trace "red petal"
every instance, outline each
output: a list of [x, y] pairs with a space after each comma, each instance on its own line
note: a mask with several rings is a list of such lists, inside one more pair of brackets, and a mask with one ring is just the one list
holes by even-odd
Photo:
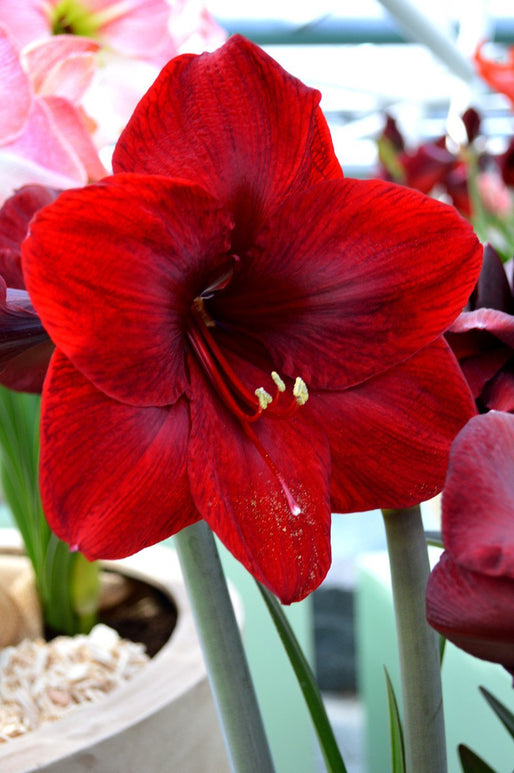
[[21, 244], [27, 234], [29, 224], [33, 216], [39, 209], [55, 200], [57, 192], [45, 186], [29, 185], [22, 188], [7, 200], [0, 210], [0, 273], [9, 288], [24, 289], [25, 285], [21, 268]]
[[279, 370], [293, 377], [299, 374], [311, 387], [341, 390], [365, 380], [406, 359], [441, 334], [459, 314], [473, 287], [480, 269], [482, 249], [471, 227], [453, 209], [408, 189], [383, 182], [345, 179], [323, 182], [289, 199], [257, 237], [257, 246], [248, 259], [242, 260], [240, 270], [224, 295], [213, 305], [215, 318], [262, 341]]
[[472, 419], [457, 437], [452, 448], [448, 476], [443, 495], [443, 539], [446, 548], [463, 568], [493, 576], [508, 576], [514, 579], [514, 479], [512, 473], [514, 466], [514, 415], [498, 412], [492, 412]]
[[467, 571], [456, 564], [446, 551], [430, 575], [427, 590], [427, 618], [430, 624], [443, 635], [459, 647], [476, 657], [502, 664], [511, 671], [514, 667], [514, 617], [512, 613], [512, 603], [514, 596], [514, 580], [506, 578], [493, 578]]
[[187, 388], [184, 366], [184, 325], [193, 300], [208, 284], [213, 270], [218, 269], [229, 244], [230, 221], [217, 202], [201, 189], [187, 182], [135, 175], [117, 175], [97, 185], [63, 193], [54, 204], [41, 212], [31, 226], [31, 237], [24, 243], [23, 266], [27, 286], [38, 312], [52, 339], [82, 373], [100, 389], [115, 399], [139, 405], [165, 405], [174, 402]]
[[186, 402], [182, 400], [171, 408], [135, 408], [112, 401], [88, 383], [60, 352], [56, 352], [52, 360], [43, 394], [41, 436], [41, 488], [44, 511], [51, 527], [59, 537], [80, 549], [89, 558], [120, 558], [168, 537], [198, 519], [190, 495], [186, 472], [186, 461], [189, 420]]
[[432, 497], [441, 490], [446, 475], [449, 451], [453, 438], [475, 411], [474, 405], [455, 360], [443, 340], [439, 340], [402, 364], [355, 388], [340, 393], [326, 392], [312, 393], [306, 408], [312, 410], [328, 434], [331, 448], [333, 509], [338, 512], [363, 511], [380, 507], [408, 507]]
[[509, 98], [514, 106], [514, 64], [511, 56], [509, 60], [505, 62], [497, 62], [484, 58], [481, 52], [482, 42], [477, 48], [474, 58], [478, 73], [489, 85], [492, 89], [504, 94]]
[[185, 55], [172, 59], [140, 103], [116, 147], [113, 159], [114, 170], [161, 174], [193, 180], [214, 194], [235, 214], [239, 230], [235, 237], [237, 247], [250, 244], [254, 232], [287, 195], [320, 179], [342, 177], [342, 172], [334, 154], [329, 133], [319, 107], [320, 93], [305, 86], [283, 70], [278, 64], [254, 44], [236, 35], [217, 51], [199, 56]]
[[[264, 416], [251, 426], [258, 439], [257, 443], [246, 433], [243, 425], [226, 411], [191, 361], [192, 388], [191, 417], [191, 436], [188, 468], [194, 500], [201, 514], [225, 545], [253, 576], [268, 587], [285, 603], [300, 600], [319, 585], [330, 565], [330, 530], [329, 481], [330, 461], [324, 434], [302, 417], [286, 420], [278, 420]], [[293, 512], [284, 487], [302, 510], [298, 515]], [[258, 447], [259, 442], [272, 461], [267, 463]]]

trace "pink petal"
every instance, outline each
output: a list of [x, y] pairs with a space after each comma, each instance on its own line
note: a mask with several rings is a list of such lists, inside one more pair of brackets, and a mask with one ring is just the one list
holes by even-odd
[[214, 194], [234, 213], [238, 227], [235, 237], [236, 247], [250, 244], [253, 235], [286, 196], [320, 179], [342, 176], [319, 105], [320, 95], [287, 73], [258, 47], [239, 36], [233, 36], [224, 46], [213, 53], [196, 56], [185, 55], [172, 60], [140, 103], [116, 147], [113, 160], [114, 170], [161, 174], [193, 180]]
[[37, 39], [45, 37], [50, 34], [50, 29], [48, 19], [43, 4], [38, 0], [23, 0], [23, 2], [13, 2], [13, 0], [0, 0], [0, 17], [8, 28], [10, 33], [15, 40], [18, 47], [21, 48], [26, 45]]
[[56, 534], [71, 544], [76, 544], [88, 558], [120, 558], [165, 538], [198, 519], [190, 497], [186, 471], [186, 460], [189, 420], [186, 402], [182, 399], [172, 408], [135, 408], [111, 400], [99, 392], [74, 369], [64, 356], [55, 352], [43, 393], [41, 436], [41, 490], [45, 515]]
[[18, 51], [6, 29], [0, 25], [0, 145], [7, 144], [21, 134], [27, 121], [32, 100], [32, 94], [29, 80], [21, 65]]
[[340, 513], [369, 510], [381, 507], [391, 508], [412, 506], [433, 496], [441, 490], [446, 475], [450, 445], [456, 434], [475, 412], [474, 404], [455, 361], [442, 338], [407, 361], [356, 387], [342, 392], [312, 392], [305, 409], [314, 412], [317, 422], [325, 428], [330, 442], [332, 462], [332, 488], [333, 510]]
[[206, 50], [211, 51], [223, 44], [226, 40], [227, 34], [214, 19], [201, 0], [175, 0], [171, 5], [171, 12], [169, 24], [169, 29], [178, 53], [201, 53]]
[[107, 172], [99, 157], [98, 152], [87, 129], [86, 124], [81, 115], [69, 101], [60, 97], [50, 96], [41, 99], [49, 113], [62, 142], [68, 146], [70, 155], [74, 154], [79, 162], [83, 167], [89, 181], [95, 181], [105, 176]]
[[447, 479], [443, 496], [443, 540], [446, 548], [462, 568], [495, 577], [502, 576], [514, 578], [514, 477], [512, 473], [514, 466], [514, 415], [494, 411], [472, 419], [457, 437], [452, 448]]
[[148, 59], [162, 66], [178, 53], [170, 32], [169, 24], [170, 18], [170, 4], [164, 0], [129, 0], [123, 3], [113, 2], [113, 0], [97, 0], [91, 4], [100, 17], [106, 17], [98, 32], [98, 37], [106, 47], [115, 49], [130, 58]]
[[319, 585], [330, 565], [330, 510], [328, 493], [329, 485], [330, 461], [324, 433], [299, 414], [297, 419], [279, 420], [263, 416], [249, 429], [227, 412], [198, 370], [195, 362], [191, 360], [192, 397], [191, 406], [191, 438], [189, 447], [188, 470], [192, 493], [198, 510], [225, 545], [253, 576], [268, 587], [286, 604], [299, 600]]
[[98, 43], [87, 38], [71, 35], [59, 35], [48, 39], [38, 41], [23, 50], [23, 60], [30, 75], [34, 90], [38, 95], [54, 95], [64, 97], [74, 103], [78, 102], [91, 82], [96, 66], [96, 59], [95, 55], [99, 49]]
[[207, 287], [225, 265], [231, 226], [230, 219], [215, 200], [200, 188], [188, 182], [136, 175], [115, 175], [99, 184], [61, 194], [57, 201], [37, 215], [31, 227], [31, 238], [24, 243], [23, 268], [27, 286], [46, 328], [57, 345], [92, 382], [113, 398], [139, 405], [165, 405], [175, 402], [187, 388], [184, 359], [186, 325], [194, 298]]
[[[214, 317], [229, 327], [257, 338], [267, 349], [277, 368], [291, 377], [300, 375], [310, 387], [340, 390], [356, 384], [406, 359], [441, 334], [461, 311], [475, 283], [481, 265], [482, 249], [471, 227], [452, 208], [403, 187], [379, 181], [342, 180], [321, 182], [302, 193], [290, 196], [257, 237], [256, 248], [242, 260], [240, 269], [226, 291], [212, 306]], [[458, 268], [459, 282], [454, 280]]]
[[[87, 180], [85, 171], [75, 154], [61, 137], [55, 124], [50, 110], [43, 100], [34, 100], [23, 134], [3, 148], [4, 153], [9, 153], [42, 168], [52, 175], [47, 185], [64, 188], [74, 184], [84, 184]], [[66, 180], [64, 184], [57, 184], [52, 181], [58, 177], [61, 181]], [[39, 178], [31, 182], [42, 182]]]
[[501, 664], [512, 672], [514, 668], [514, 617], [512, 613], [512, 601], [514, 597], [514, 579], [503, 577], [494, 578], [466, 570], [453, 561], [449, 553], [445, 552], [431, 574], [428, 582], [426, 607], [428, 621], [434, 628], [460, 648], [476, 657]]

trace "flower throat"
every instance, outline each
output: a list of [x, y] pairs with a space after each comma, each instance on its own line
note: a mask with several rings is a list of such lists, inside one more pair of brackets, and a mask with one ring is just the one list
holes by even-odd
[[298, 516], [302, 511], [289, 489], [275, 463], [260, 441], [251, 425], [257, 421], [265, 411], [276, 418], [283, 419], [291, 418], [308, 399], [308, 391], [305, 383], [299, 376], [293, 385], [292, 395], [289, 399], [282, 397], [286, 391], [286, 384], [275, 371], [270, 373], [275, 387], [274, 397], [263, 387], [256, 388], [253, 393], [245, 385], [234, 370], [220, 349], [209, 330], [216, 325], [206, 311], [203, 299], [197, 296], [193, 303], [191, 313], [191, 324], [187, 333], [187, 337], [199, 363], [219, 398], [225, 406], [239, 421], [245, 433], [255, 446], [279, 483], [292, 514]]

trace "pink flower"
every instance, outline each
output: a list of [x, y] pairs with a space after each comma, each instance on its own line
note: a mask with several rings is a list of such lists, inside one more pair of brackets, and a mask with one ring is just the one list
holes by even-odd
[[[20, 49], [35, 43], [67, 40], [76, 45], [94, 46], [95, 51], [101, 50], [101, 58], [91, 56], [90, 84], [80, 103], [91, 120], [90, 131], [98, 148], [113, 145], [129, 119], [139, 100], [155, 79], [161, 67], [177, 54], [187, 52], [198, 53], [215, 48], [224, 42], [226, 35], [206, 10], [201, 0], [44, 0], [28, 0], [14, 4], [9, 0], [0, 0], [0, 24], [4, 25]], [[59, 187], [68, 187], [59, 182], [48, 182]]]
[[17, 188], [28, 183], [38, 183], [58, 188], [67, 188], [98, 179], [106, 173], [91, 139], [85, 120], [78, 106], [80, 99], [91, 79], [94, 65], [93, 58], [98, 46], [94, 42], [79, 38], [61, 37], [35, 44], [20, 52], [6, 29], [0, 26], [0, 170], [0, 199], [4, 199]]
[[[103, 48], [129, 58], [148, 61], [161, 66], [178, 53], [185, 50], [194, 51], [215, 47], [223, 41], [224, 33], [206, 10], [203, 3], [192, 0], [84, 0], [25, 0], [21, 3], [14, 3], [10, 0], [0, 0], [0, 20], [8, 26], [18, 44], [22, 47], [34, 41], [53, 35], [66, 34], [94, 39]], [[193, 48], [187, 45], [194, 41]]]
[[477, 174], [477, 184], [483, 206], [489, 212], [499, 217], [508, 217], [512, 211], [513, 203], [509, 190], [503, 181], [499, 172], [484, 171]]

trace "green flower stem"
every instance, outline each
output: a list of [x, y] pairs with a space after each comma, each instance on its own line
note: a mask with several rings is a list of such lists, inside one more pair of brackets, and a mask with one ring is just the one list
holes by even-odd
[[225, 739], [231, 768], [238, 773], [271, 773], [274, 769], [268, 744], [239, 631], [213, 535], [206, 523], [199, 521], [178, 533], [174, 538], [208, 671], [211, 686]]
[[398, 641], [402, 686], [406, 773], [445, 773], [447, 767], [439, 652], [437, 637], [426, 621], [425, 612], [425, 593], [430, 567], [420, 508], [418, 506], [402, 510], [383, 510], [389, 556]]

